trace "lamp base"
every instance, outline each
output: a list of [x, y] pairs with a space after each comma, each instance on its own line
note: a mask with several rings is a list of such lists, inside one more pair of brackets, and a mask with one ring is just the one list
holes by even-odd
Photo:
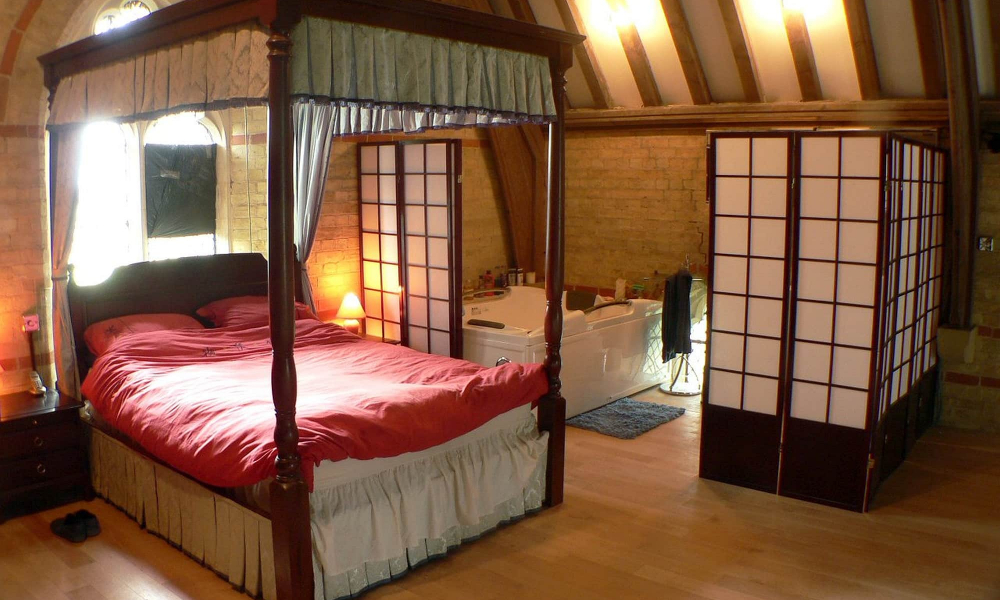
[[348, 330], [348, 331], [357, 335], [361, 335], [361, 326], [359, 321], [354, 319], [347, 319], [344, 323], [344, 328]]

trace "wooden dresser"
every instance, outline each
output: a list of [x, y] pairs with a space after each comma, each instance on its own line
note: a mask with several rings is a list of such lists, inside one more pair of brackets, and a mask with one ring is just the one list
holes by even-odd
[[84, 496], [92, 498], [82, 426], [79, 419], [80, 402], [49, 390], [43, 398], [23, 392], [0, 396], [0, 523], [11, 515], [11, 509], [16, 509], [17, 514], [32, 512]]

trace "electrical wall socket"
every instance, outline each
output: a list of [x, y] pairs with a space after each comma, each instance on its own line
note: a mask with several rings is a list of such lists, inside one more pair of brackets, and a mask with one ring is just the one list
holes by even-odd
[[979, 251], [992, 252], [994, 251], [994, 238], [991, 236], [980, 236], [978, 239], [977, 247]]
[[23, 328], [25, 332], [33, 332], [38, 331], [40, 327], [39, 322], [39, 318], [37, 314], [27, 315], [23, 316]]

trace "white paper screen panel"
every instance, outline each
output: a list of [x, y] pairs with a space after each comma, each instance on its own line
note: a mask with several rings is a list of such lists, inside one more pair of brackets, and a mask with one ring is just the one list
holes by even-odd
[[884, 254], [886, 273], [884, 280], [883, 330], [879, 340], [879, 399], [877, 415], [884, 413], [890, 405], [905, 396], [913, 387], [936, 363], [936, 341], [941, 302], [944, 203], [945, 193], [945, 156], [941, 151], [900, 140], [892, 140], [887, 166], [888, 176], [887, 218], [888, 246]]
[[402, 318], [399, 269], [400, 261], [399, 217], [397, 210], [396, 147], [392, 144], [360, 146], [360, 191], [362, 274], [362, 301], [366, 312], [365, 327], [366, 334], [384, 339], [398, 341], [402, 336]]
[[407, 313], [407, 343], [412, 349], [447, 356], [451, 355], [451, 249], [450, 233], [452, 214], [450, 203], [448, 143], [412, 143], [403, 145], [403, 170], [406, 179], [404, 203], [406, 207], [405, 268], [406, 279], [405, 294]]
[[791, 417], [857, 428], [866, 426], [870, 378], [875, 365], [872, 351], [879, 244], [878, 235], [882, 201], [880, 183], [883, 153], [882, 136], [802, 135], [799, 146], [800, 184], [798, 203], [799, 227], [794, 296], [795, 325], [792, 334], [792, 378], [790, 412]]
[[786, 280], [786, 250], [790, 136], [721, 136], [714, 139], [712, 216], [712, 313], [711, 317], [708, 404], [774, 415], [779, 414], [779, 389]]

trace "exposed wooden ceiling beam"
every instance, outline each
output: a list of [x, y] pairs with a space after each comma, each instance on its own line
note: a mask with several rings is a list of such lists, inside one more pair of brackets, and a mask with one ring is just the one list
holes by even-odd
[[941, 29], [936, 5], [934, 0], [910, 0], [916, 28], [919, 56], [925, 91], [925, 96], [932, 99], [945, 97], [946, 87], [942, 51]]
[[617, 25], [618, 33], [637, 87], [644, 106], [659, 106], [663, 104], [646, 52], [634, 23], [630, 22], [625, 24]]
[[[584, 78], [593, 98], [595, 106], [599, 108], [611, 108], [614, 104], [611, 97], [608, 84], [600, 68], [592, 42], [588, 37], [584, 42], [574, 47], [575, 58], [583, 74]], [[586, 28], [573, 0], [554, 0], [557, 9], [567, 31], [582, 35], [587, 35]]]
[[694, 104], [708, 104], [712, 102], [711, 93], [705, 75], [704, 69], [691, 33], [689, 25], [682, 5], [680, 0], [661, 0], [661, 3], [690, 93]]
[[[513, 18], [520, 20], [537, 24], [537, 20], [531, 7], [528, 0], [510, 0], [509, 3]], [[498, 2], [503, 2], [503, 0], [494, 0]]]
[[512, 19], [516, 18], [510, 4], [505, 0], [489, 0], [489, 4], [494, 14], [507, 18]]
[[783, 18], [801, 94], [804, 101], [814, 101], [821, 100], [822, 96], [816, 64], [804, 16], [800, 10], [783, 9]]
[[949, 325], [965, 329], [972, 326], [973, 292], [973, 276], [976, 259], [974, 240], [977, 229], [977, 212], [980, 166], [979, 150], [980, 128], [979, 118], [980, 106], [977, 72], [969, 3], [957, 0], [937, 0], [944, 48], [950, 123], [951, 150], [950, 154], [951, 220], [945, 243], [946, 254], [945, 259], [946, 321]]
[[750, 54], [749, 48], [736, 0], [717, 0], [721, 13], [726, 31], [736, 64], [745, 100], [749, 102], [759, 102], [763, 100], [753, 60]]
[[[678, 105], [652, 108], [599, 110], [591, 109], [576, 109], [567, 111], [566, 126], [574, 130], [625, 129], [661, 129], [695, 131], [716, 128], [786, 128], [837, 127], [907, 128], [930, 129], [947, 128], [949, 123], [948, 103], [944, 100], [909, 99], [905, 100], [794, 102], [759, 103], [726, 103], [700, 106]], [[1000, 124], [1000, 101], [985, 100], [980, 102], [982, 123]]]
[[862, 100], [876, 100], [882, 97], [881, 87], [865, 0], [844, 0], [845, 13], [848, 31], [852, 47]]
[[1000, 0], [988, 0], [988, 16], [990, 25], [991, 47], [991, 51], [993, 58], [993, 71], [994, 97], [1000, 97]]

